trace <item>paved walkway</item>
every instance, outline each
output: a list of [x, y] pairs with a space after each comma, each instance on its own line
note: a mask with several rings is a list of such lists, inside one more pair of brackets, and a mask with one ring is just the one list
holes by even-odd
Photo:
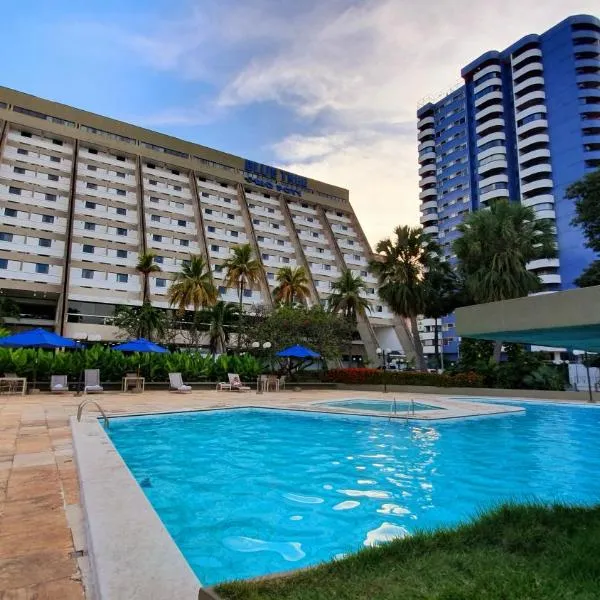
[[[82, 599], [84, 595], [81, 572], [82, 559], [75, 555], [86, 548], [81, 535], [79, 488], [73, 457], [69, 417], [75, 415], [81, 398], [71, 395], [43, 395], [28, 396], [0, 396], [0, 600], [52, 599], [61, 600]], [[249, 405], [297, 406], [320, 400], [331, 400], [357, 396], [347, 391], [305, 391], [300, 392], [286, 391], [266, 394], [206, 391], [178, 394], [161, 391], [141, 394], [111, 393], [95, 396], [109, 415], [189, 410], [202, 408]], [[415, 394], [392, 394], [399, 400], [417, 399]], [[382, 397], [381, 393], [361, 393], [361, 397]], [[427, 400], [438, 401], [440, 397], [429, 396]]]

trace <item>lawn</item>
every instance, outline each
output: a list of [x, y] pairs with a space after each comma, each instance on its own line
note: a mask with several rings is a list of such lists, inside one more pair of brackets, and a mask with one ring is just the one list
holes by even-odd
[[580, 600], [598, 600], [600, 596], [600, 507], [588, 508], [557, 506], [547, 507], [531, 506], [505, 506], [484, 515], [472, 523], [448, 530], [419, 534], [375, 548], [367, 548], [342, 560], [332, 562], [286, 577], [222, 584], [215, 589], [224, 600]]

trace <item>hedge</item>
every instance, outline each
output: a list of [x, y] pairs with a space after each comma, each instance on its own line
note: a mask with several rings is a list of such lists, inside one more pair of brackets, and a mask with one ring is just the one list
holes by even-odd
[[327, 372], [324, 377], [325, 381], [344, 384], [359, 385], [367, 384], [417, 386], [452, 387], [483, 387], [483, 377], [473, 372], [463, 373], [452, 375], [422, 372], [406, 371], [386, 371], [377, 369], [361, 368], [352, 368], [348, 369], [334, 369]]

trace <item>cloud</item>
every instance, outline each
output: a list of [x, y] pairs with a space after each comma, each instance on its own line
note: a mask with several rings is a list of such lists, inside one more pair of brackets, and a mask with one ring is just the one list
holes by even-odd
[[[537, 0], [432, 0], [425, 2], [414, 0], [244, 0], [190, 0], [181, 13], [136, 31], [123, 33], [122, 43], [157, 70], [166, 70], [186, 80], [208, 83], [218, 92], [213, 99], [214, 115], [269, 103], [291, 112], [295, 132], [269, 146], [280, 165], [292, 171], [349, 188], [351, 200], [372, 243], [401, 223], [417, 224], [419, 220], [416, 108], [422, 97], [447, 89], [459, 80], [461, 67], [489, 49], [502, 49], [529, 32], [542, 32], [570, 14], [597, 11], [597, 0], [545, 0], [542, 8]], [[193, 107], [171, 108], [150, 117], [153, 123], [187, 124], [200, 117]], [[264, 140], [257, 140], [257, 151], [264, 147]]]

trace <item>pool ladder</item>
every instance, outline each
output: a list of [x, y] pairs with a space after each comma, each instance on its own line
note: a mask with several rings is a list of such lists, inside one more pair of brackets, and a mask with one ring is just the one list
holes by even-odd
[[[389, 420], [391, 421], [392, 417], [398, 417], [397, 404], [396, 399], [394, 398], [390, 409], [390, 413]], [[411, 413], [414, 418], [415, 414], [415, 400], [411, 398], [409, 407], [407, 409], [406, 418], [408, 419], [411, 415]]]
[[105, 412], [97, 401], [93, 399], [88, 398], [81, 402], [78, 407], [77, 412], [77, 421], [80, 422], [81, 420], [83, 409], [86, 405], [91, 403], [95, 405], [101, 414], [104, 420], [104, 427], [105, 429], [109, 427], [109, 420]]

